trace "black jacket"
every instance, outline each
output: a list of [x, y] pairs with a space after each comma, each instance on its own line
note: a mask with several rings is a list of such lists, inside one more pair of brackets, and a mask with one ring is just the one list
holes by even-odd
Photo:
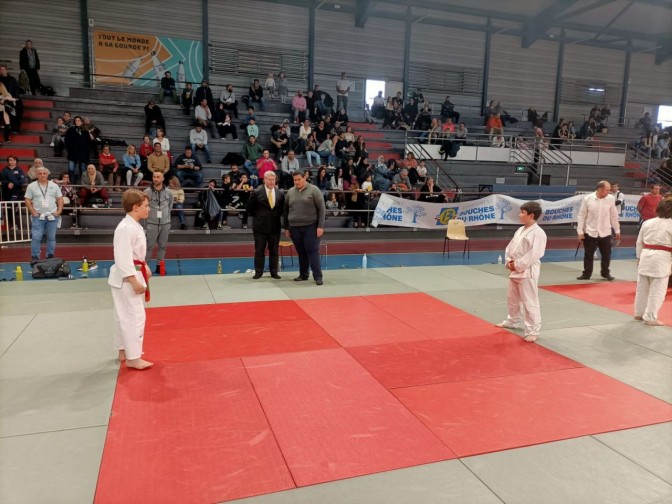
[[[29, 61], [27, 49], [25, 47], [20, 50], [20, 70], [29, 70]], [[40, 70], [40, 64], [39, 57], [37, 51], [33, 49], [35, 55], [36, 65], [35, 70]]]
[[78, 128], [72, 125], [65, 134], [64, 141], [67, 152], [67, 159], [70, 161], [74, 161], [87, 163], [89, 161], [90, 153], [90, 136], [87, 130], [83, 128]]
[[278, 189], [274, 189], [276, 201], [273, 208], [271, 208], [268, 199], [265, 186], [260, 184], [250, 195], [246, 208], [248, 212], [253, 218], [253, 230], [255, 233], [270, 234], [278, 234], [282, 231], [281, 223], [281, 219], [284, 209], [284, 194]]

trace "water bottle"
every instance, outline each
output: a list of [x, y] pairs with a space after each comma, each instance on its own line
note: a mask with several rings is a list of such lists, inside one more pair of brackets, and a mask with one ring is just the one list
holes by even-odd
[[186, 87], [186, 74], [184, 65], [182, 60], [180, 60], [178, 64], [178, 68], [177, 77], [178, 87], [182, 89]]
[[156, 51], [152, 51], [152, 55], [151, 58], [156, 77], [159, 80], [164, 77], [166, 70], [163, 64], [157, 55]]
[[163, 260], [162, 259], [159, 263], [159, 271], [161, 276], [165, 276], [166, 274], [166, 270], [165, 261]]
[[362, 269], [367, 269], [368, 259], [366, 254], [364, 254], [362, 258]]
[[15, 271], [16, 281], [22, 281], [24, 280], [23, 275], [23, 271], [21, 267], [22, 266], [17, 266]]
[[219, 260], [217, 266], [217, 274], [222, 274], [222, 264], [221, 260]]
[[83, 260], [82, 267], [82, 271], [83, 273], [87, 273], [89, 270], [89, 266], [88, 261], [86, 257], [84, 257]]
[[501, 265], [502, 263], [503, 265], [503, 259], [501, 253], [498, 257], [497, 262], [497, 264]]

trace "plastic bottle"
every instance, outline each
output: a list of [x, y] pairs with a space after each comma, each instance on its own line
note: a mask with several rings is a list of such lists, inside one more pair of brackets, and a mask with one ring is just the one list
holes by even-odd
[[217, 266], [217, 274], [222, 274], [222, 264], [221, 260], [219, 260]]
[[15, 271], [16, 281], [22, 281], [24, 280], [23, 275], [23, 271], [21, 267], [22, 266], [17, 266]]
[[166, 270], [165, 261], [163, 260], [162, 259], [159, 263], [159, 271], [161, 276], [165, 276], [166, 274]]
[[182, 89], [186, 88], [186, 74], [184, 65], [182, 60], [180, 60], [178, 66], [177, 79], [178, 87]]
[[89, 266], [88, 261], [86, 257], [84, 257], [83, 260], [82, 267], [82, 271], [83, 273], [87, 273], [89, 270]]
[[497, 264], [501, 265], [502, 263], [503, 265], [503, 259], [501, 253], [498, 257], [497, 262]]
[[362, 269], [367, 269], [368, 261], [367, 256], [365, 253], [362, 258]]
[[129, 78], [133, 78], [140, 67], [141, 65], [141, 59], [139, 58], [135, 58], [137, 59], [130, 61], [123, 75], [123, 77]]
[[152, 58], [151, 56], [152, 63], [156, 76], [159, 80], [165, 76], [166, 69], [163, 64], [159, 59], [156, 53], [156, 51], [152, 51]]

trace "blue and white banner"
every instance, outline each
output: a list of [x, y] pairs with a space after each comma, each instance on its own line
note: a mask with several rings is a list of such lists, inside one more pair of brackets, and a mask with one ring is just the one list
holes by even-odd
[[[490, 224], [520, 224], [518, 214], [521, 205], [527, 201], [504, 195], [494, 194], [481, 199], [457, 203], [429, 203], [395, 197], [383, 193], [376, 208], [371, 224], [376, 228], [379, 224], [394, 226], [433, 229], [439, 227], [446, 227], [449, 219], [462, 219], [466, 226], [472, 226]], [[538, 221], [540, 225], [551, 224], [562, 224], [576, 222], [584, 195], [579, 195], [556, 201], [536, 200], [541, 204], [543, 213]], [[640, 218], [637, 205], [641, 195], [625, 195], [623, 214], [618, 218], [622, 222], [637, 222]]]

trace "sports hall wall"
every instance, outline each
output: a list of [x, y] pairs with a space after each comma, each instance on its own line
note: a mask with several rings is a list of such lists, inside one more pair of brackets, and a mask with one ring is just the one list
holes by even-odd
[[[280, 63], [287, 71], [290, 91], [307, 87], [309, 80], [309, 10], [304, 8], [254, 0], [208, 0], [207, 5], [209, 80], [218, 89], [228, 81], [239, 87], [247, 86], [252, 77], [263, 79], [268, 71], [278, 72]], [[317, 8], [315, 18], [313, 82], [332, 94], [337, 76], [343, 71], [360, 84], [366, 78], [390, 81], [404, 81], [405, 22], [369, 17], [364, 28], [356, 28], [353, 14]], [[3, 0], [0, 4], [0, 62], [8, 63], [12, 72], [18, 74], [18, 53], [26, 38], [32, 39], [39, 53], [45, 82], [65, 96], [69, 87], [81, 85], [84, 71], [79, 0], [56, 2], [48, 0]], [[410, 41], [409, 87], [422, 87], [426, 98], [437, 103], [447, 94], [460, 106], [479, 106], [482, 98], [486, 39], [485, 33], [419, 23], [411, 24]], [[486, 99], [502, 101], [508, 109], [525, 109], [532, 105], [540, 112], [553, 110], [560, 43], [550, 40], [538, 40], [528, 49], [522, 48], [520, 38], [504, 34], [492, 34]], [[202, 0], [168, 0], [139, 2], [128, 0], [87, 0], [87, 17], [93, 20], [96, 29], [190, 39], [202, 41]], [[590, 83], [605, 89], [614, 115], [618, 114], [626, 62], [625, 52], [567, 43], [564, 53], [561, 79], [562, 87], [559, 117], [579, 118], [591, 105], [577, 102], [573, 91], [577, 84]], [[672, 60], [657, 66], [652, 53], [632, 53], [631, 58], [626, 117], [639, 117], [645, 108], [663, 103], [672, 104]], [[363, 103], [363, 86], [359, 85], [351, 94], [350, 104]]]

